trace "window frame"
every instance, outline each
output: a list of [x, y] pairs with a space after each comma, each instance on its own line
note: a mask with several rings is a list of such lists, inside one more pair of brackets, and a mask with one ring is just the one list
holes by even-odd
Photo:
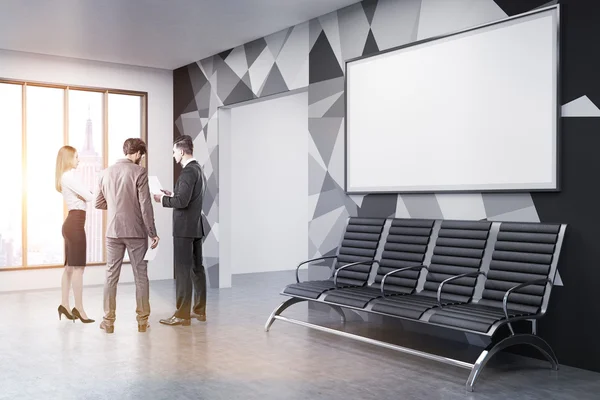
[[[53, 83], [13, 79], [7, 79], [0, 77], [0, 84], [21, 85], [21, 167], [22, 171], [21, 214], [21, 237], [22, 265], [0, 267], [0, 274], [4, 271], [13, 271], [63, 268], [65, 265], [28, 265], [27, 254], [28, 247], [27, 190], [27, 87], [31, 86], [62, 89], [64, 91], [63, 100], [63, 143], [67, 144], [69, 140], [69, 94], [70, 90], [103, 93], [103, 108], [102, 112], [103, 118], [102, 136], [103, 152], [103, 169], [108, 168], [108, 128], [109, 124], [108, 105], [109, 94], [127, 95], [140, 97], [140, 137], [148, 145], [148, 92], [131, 90]], [[106, 266], [106, 231], [107, 221], [106, 212], [103, 212], [102, 224], [103, 262], [87, 263], [86, 266]], [[146, 169], [149, 164], [148, 153], [140, 162]], [[63, 205], [63, 215], [65, 219], [68, 211]]]

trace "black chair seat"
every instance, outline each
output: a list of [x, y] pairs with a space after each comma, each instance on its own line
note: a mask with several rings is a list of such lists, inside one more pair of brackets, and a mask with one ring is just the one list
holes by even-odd
[[[442, 222], [428, 268], [423, 289], [418, 293], [406, 296], [396, 296], [380, 298], [373, 301], [372, 311], [410, 319], [420, 319], [425, 312], [434, 307], [439, 306], [437, 299], [437, 291], [441, 283], [446, 280], [462, 274], [472, 274], [452, 281], [443, 286], [442, 304], [458, 304], [470, 302], [478, 279], [474, 274], [480, 270], [492, 222], [486, 221], [461, 221], [447, 220]], [[413, 278], [418, 279], [418, 274]]]
[[[322, 293], [335, 288], [358, 287], [366, 285], [370, 274], [381, 236], [386, 220], [382, 218], [361, 218], [351, 217], [348, 221], [344, 235], [331, 270], [337, 273], [337, 287], [334, 283], [333, 277], [327, 280], [309, 281], [291, 284], [283, 289], [282, 294], [314, 300], [318, 299]], [[300, 264], [309, 263], [320, 259], [313, 259]]]
[[[471, 304], [451, 305], [435, 310], [429, 319], [430, 322], [450, 327], [454, 327], [471, 330], [484, 333], [488, 332], [493, 325], [500, 321], [505, 319], [505, 315], [502, 309], [479, 304]], [[511, 318], [525, 316], [534, 315], [535, 313], [522, 310], [508, 309], [508, 313]]]
[[[373, 311], [400, 317], [419, 320], [423, 314], [430, 309], [435, 307], [439, 307], [437, 297], [434, 292], [423, 292], [420, 294], [416, 294], [399, 297], [400, 296], [380, 298], [374, 301]], [[441, 301], [442, 305], [447, 305], [464, 303], [466, 297], [443, 293]]]
[[373, 311], [396, 316], [413, 319], [418, 319], [422, 316], [424, 312], [438, 305], [437, 298], [417, 294], [416, 295], [387, 297], [378, 299], [374, 301]]
[[[379, 287], [368, 286], [370, 287], [358, 287], [342, 289], [337, 289], [329, 293], [324, 299], [325, 302], [333, 303], [343, 305], [359, 308], [364, 308], [370, 301], [383, 296]], [[411, 288], [401, 287], [397, 287], [395, 291], [386, 291], [386, 296], [403, 295], [409, 294], [413, 291]]]
[[[325, 292], [336, 288], [332, 279], [328, 280], [314, 281], [309, 281], [291, 284], [284, 288], [283, 293], [285, 294], [307, 298], [314, 299], [318, 299], [321, 294]], [[338, 282], [337, 288], [357, 287], [355, 286], [348, 283]]]

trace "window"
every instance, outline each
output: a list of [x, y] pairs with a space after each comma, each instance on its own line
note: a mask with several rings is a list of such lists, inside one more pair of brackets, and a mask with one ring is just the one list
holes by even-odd
[[0, 196], [0, 268], [22, 266], [22, 226], [23, 222], [22, 215], [22, 202], [17, 200], [22, 196], [22, 127], [22, 87], [18, 85], [0, 83], [0, 109], [2, 113], [0, 120], [0, 169], [2, 173], [3, 186], [9, 196]]
[[[97, 183], [104, 166], [103, 131], [104, 133], [103, 107], [104, 97], [103, 93], [75, 90], [69, 90], [69, 115], [68, 144], [78, 149], [80, 164], [74, 173], [93, 193], [96, 189]], [[88, 203], [85, 228], [87, 243], [87, 263], [100, 263], [104, 261], [104, 247], [103, 212], [94, 208], [93, 203]]]
[[[145, 120], [146, 94], [142, 93], [17, 82], [0, 81], [0, 167], [3, 172], [3, 185], [13, 196], [0, 198], [0, 269], [43, 267], [58, 267], [64, 265], [64, 243], [61, 230], [67, 211], [61, 196], [54, 188], [54, 179], [56, 156], [59, 148], [67, 143], [78, 150], [80, 162], [75, 174], [91, 191], [95, 193], [100, 173], [107, 167], [123, 156], [122, 147], [125, 139], [135, 137], [147, 140]], [[106, 224], [103, 212], [95, 209], [90, 202], [86, 214], [87, 264], [103, 264], [105, 260], [105, 234]]]
[[62, 203], [62, 199], [55, 190], [54, 179], [54, 167], [56, 160], [56, 152], [64, 144], [64, 109], [64, 90], [55, 88], [37, 87], [26, 87], [26, 168], [25, 172], [26, 182], [27, 258], [27, 265], [60, 265], [64, 255], [64, 246], [61, 235], [52, 233], [60, 233], [64, 214]]
[[132, 133], [141, 132], [142, 98], [120, 94], [108, 94], [108, 95], [108, 113], [110, 117], [108, 123], [108, 135], [110, 139], [108, 149], [108, 161], [110, 165], [123, 156], [123, 144], [126, 139], [132, 137]]

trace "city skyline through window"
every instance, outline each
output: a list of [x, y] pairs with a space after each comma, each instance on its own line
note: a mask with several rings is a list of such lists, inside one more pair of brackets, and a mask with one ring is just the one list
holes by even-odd
[[[11, 173], [5, 175], [4, 182], [8, 191], [15, 196], [0, 198], [0, 269], [27, 267], [58, 267], [64, 265], [64, 243], [61, 231], [63, 222], [67, 212], [62, 197], [54, 188], [54, 177], [56, 157], [59, 148], [67, 143], [77, 149], [80, 162], [75, 174], [91, 192], [96, 193], [99, 178], [103, 170], [119, 158], [123, 158], [122, 149], [123, 141], [130, 137], [139, 137], [145, 140], [144, 124], [141, 119], [145, 94], [76, 89], [0, 81], [0, 105], [3, 115], [0, 119], [0, 168]], [[93, 202], [88, 204], [86, 215], [87, 264], [101, 264], [105, 262], [104, 239], [105, 225], [103, 211], [95, 209]]]
[[[69, 144], [77, 149], [80, 163], [74, 174], [92, 192], [96, 192], [99, 177], [104, 167], [103, 148], [103, 94], [96, 92], [69, 90]], [[101, 210], [95, 210], [93, 202], [87, 205], [85, 230], [87, 242], [87, 262], [94, 263], [103, 262], [103, 214]]]

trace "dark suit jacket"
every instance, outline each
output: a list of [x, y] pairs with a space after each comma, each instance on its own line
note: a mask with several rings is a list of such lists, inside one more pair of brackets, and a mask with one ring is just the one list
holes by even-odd
[[173, 237], [183, 237], [200, 238], [204, 236], [204, 232], [201, 214], [203, 199], [203, 173], [201, 168], [197, 161], [190, 161], [183, 169], [175, 185], [172, 197], [164, 196], [162, 200], [163, 207], [173, 208]]

